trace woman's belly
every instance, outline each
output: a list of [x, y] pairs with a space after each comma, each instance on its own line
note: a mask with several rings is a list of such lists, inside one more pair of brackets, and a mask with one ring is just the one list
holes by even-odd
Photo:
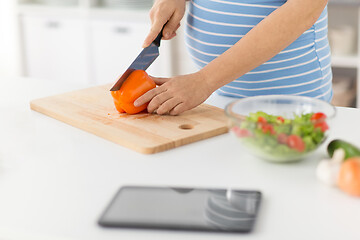
[[[319, 98], [329, 101], [332, 95], [331, 84], [332, 75], [330, 64], [330, 51], [327, 38], [327, 9], [325, 9], [315, 24], [295, 41], [285, 49], [267, 62], [218, 90], [219, 94], [236, 97], [242, 97], [272, 94], [282, 94], [301, 95]], [[202, 68], [237, 42], [249, 31], [267, 16], [287, 1], [247, 0], [238, 1], [226, 0], [192, 0], [190, 4], [187, 20], [186, 33], [186, 44], [192, 58], [198, 67]]]

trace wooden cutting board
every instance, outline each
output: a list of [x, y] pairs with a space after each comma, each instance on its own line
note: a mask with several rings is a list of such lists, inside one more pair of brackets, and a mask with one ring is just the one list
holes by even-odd
[[111, 85], [105, 85], [66, 93], [58, 95], [34, 100], [30, 103], [31, 109], [101, 137], [144, 154], [150, 154], [160, 152], [190, 143], [225, 133], [228, 131], [227, 124], [227, 120], [223, 110], [209, 105], [203, 104], [192, 110], [186, 112], [178, 116], [162, 116], [154, 114], [141, 113], [134, 115], [121, 114], [116, 111], [109, 90]]

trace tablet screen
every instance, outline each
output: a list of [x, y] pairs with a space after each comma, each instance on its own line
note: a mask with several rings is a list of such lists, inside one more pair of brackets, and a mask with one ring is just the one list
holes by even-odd
[[140, 187], [128, 186], [120, 189], [103, 214], [99, 222], [100, 226], [111, 227], [152, 228], [214, 231], [245, 232], [251, 231], [257, 216], [261, 198], [261, 193], [257, 191], [247, 191], [228, 189], [205, 189], [158, 187]]

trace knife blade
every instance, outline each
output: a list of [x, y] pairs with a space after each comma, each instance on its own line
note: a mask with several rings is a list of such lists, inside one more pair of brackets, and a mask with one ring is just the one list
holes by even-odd
[[123, 83], [134, 70], [146, 70], [155, 60], [159, 55], [159, 51], [160, 43], [162, 36], [163, 32], [163, 28], [161, 31], [154, 41], [147, 47], [143, 49], [137, 57], [128, 68], [121, 76], [115, 84], [110, 90], [111, 91], [118, 91]]

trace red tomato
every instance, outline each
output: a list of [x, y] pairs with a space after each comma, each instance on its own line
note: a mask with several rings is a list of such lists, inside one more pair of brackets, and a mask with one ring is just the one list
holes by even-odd
[[279, 116], [277, 118], [277, 122], [280, 123], [284, 123], [285, 119], [283, 117]]
[[310, 120], [312, 121], [316, 121], [316, 122], [320, 120], [325, 120], [327, 117], [324, 113], [320, 112], [316, 112], [318, 113], [314, 113], [311, 117]]
[[248, 129], [240, 128], [236, 126], [231, 129], [234, 131], [234, 132], [236, 136], [241, 137], [248, 137], [252, 136], [252, 134]]
[[275, 132], [273, 126], [270, 124], [265, 123], [261, 125], [262, 132], [265, 133], [275, 134]]
[[287, 145], [291, 148], [296, 150], [300, 152], [303, 152], [305, 149], [305, 144], [301, 138], [297, 135], [290, 135], [287, 140]]
[[280, 133], [279, 135], [278, 133], [277, 140], [280, 144], [287, 144], [288, 136], [284, 133]]
[[261, 123], [267, 123], [267, 121], [264, 117], [260, 116], [258, 118], [258, 122]]
[[324, 132], [328, 130], [329, 128], [328, 124], [324, 121], [316, 123], [315, 123], [314, 127], [316, 128], [320, 128], [322, 132]]

